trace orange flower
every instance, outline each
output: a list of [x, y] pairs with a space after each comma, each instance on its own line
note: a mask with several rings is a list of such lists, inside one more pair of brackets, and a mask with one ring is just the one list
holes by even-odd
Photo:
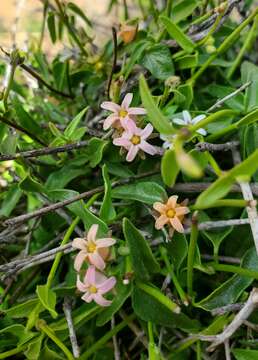
[[175, 230], [183, 234], [184, 230], [182, 223], [184, 219], [184, 215], [185, 215], [190, 212], [189, 208], [185, 205], [187, 204], [187, 200], [179, 204], [177, 204], [177, 202], [178, 196], [174, 195], [167, 200], [167, 203], [156, 202], [153, 204], [153, 208], [158, 212], [160, 213], [160, 216], [156, 219], [155, 228], [159, 230], [159, 229], [163, 228], [166, 224], [169, 224], [172, 228], [172, 230]]
[[126, 44], [131, 43], [134, 39], [136, 35], [138, 27], [139, 26], [135, 26], [124, 24], [122, 26], [121, 24], [120, 32], [119, 30], [118, 36], [122, 38], [123, 42]]

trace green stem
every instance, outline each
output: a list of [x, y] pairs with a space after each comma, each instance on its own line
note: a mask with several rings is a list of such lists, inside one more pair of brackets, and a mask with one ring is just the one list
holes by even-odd
[[187, 82], [192, 84], [196, 83], [195, 82], [200, 76], [217, 57], [224, 52], [238, 39], [239, 35], [244, 28], [251, 22], [253, 21], [253, 20], [256, 16], [258, 12], [258, 8], [256, 8], [253, 13], [238, 26], [223, 42], [219, 47], [215, 53], [210, 56], [207, 60], [200, 68]]
[[214, 270], [218, 270], [218, 271], [234, 273], [248, 277], [258, 280], [258, 272], [256, 271], [251, 270], [243, 268], [233, 265], [221, 264], [211, 263], [207, 263], [206, 265], [213, 268]]
[[115, 335], [125, 327], [127, 326], [127, 323], [135, 318], [135, 314], [130, 314], [132, 315], [128, 316], [126, 320], [124, 320], [113, 328], [113, 329], [108, 332], [91, 346], [90, 348], [83, 353], [80, 357], [81, 360], [87, 359], [93, 354], [107, 342]]
[[194, 261], [196, 250], [198, 235], [198, 226], [197, 213], [194, 213], [192, 219], [192, 225], [191, 229], [190, 242], [188, 251], [187, 264], [187, 282], [188, 294], [191, 298], [192, 297], [193, 293], [193, 273]]
[[39, 329], [43, 332], [59, 347], [67, 357], [68, 360], [74, 360], [74, 358], [72, 354], [69, 350], [63, 343], [55, 334], [53, 330], [46, 324], [44, 320], [39, 320], [37, 324], [38, 329]]
[[219, 176], [221, 175], [222, 171], [220, 168], [218, 164], [214, 158], [209, 152], [205, 152], [205, 156], [207, 157], [208, 161], [213, 169], [216, 175]]
[[[56, 256], [53, 264], [52, 265], [50, 272], [47, 279], [47, 287], [50, 288], [52, 284], [52, 282], [55, 276], [56, 271], [58, 267], [63, 254], [62, 252], [59, 252]], [[79, 217], [76, 217], [72, 223], [69, 227], [61, 243], [60, 242], [60, 246], [62, 246], [68, 243], [73, 232], [80, 219]]]
[[200, 340], [198, 340], [196, 346], [196, 360], [202, 360], [201, 344]]
[[177, 278], [175, 274], [172, 266], [169, 261], [167, 254], [167, 250], [163, 247], [160, 248], [161, 255], [166, 266], [169, 274], [178, 293], [182, 302], [186, 305], [188, 304], [188, 300], [186, 295]]
[[48, 0], [45, 0], [44, 4], [43, 15], [42, 23], [41, 28], [40, 37], [38, 47], [39, 51], [41, 50], [44, 38], [45, 28], [46, 20], [48, 5]]
[[173, 3], [172, 5], [173, 0], [167, 0], [166, 11], [166, 16], [169, 17], [170, 17], [172, 9], [172, 7]]
[[14, 348], [14, 349], [6, 351], [7, 352], [0, 353], [0, 359], [4, 359], [12, 356], [22, 352], [25, 350], [27, 346], [26, 345], [22, 345], [24, 346]]
[[241, 199], [221, 199], [223, 200], [218, 200], [209, 205], [197, 206], [196, 205], [190, 206], [190, 209], [193, 210], [197, 210], [213, 208], [220, 207], [245, 207], [248, 205], [248, 201]]
[[12, 85], [16, 68], [17, 67], [16, 63], [11, 63], [11, 69], [8, 80], [7, 86], [4, 92], [3, 98], [3, 102], [5, 110], [6, 112], [8, 108], [8, 98]]
[[70, 25], [68, 17], [65, 13], [61, 5], [60, 0], [55, 0], [55, 2], [58, 8], [60, 17], [62, 21], [67, 28], [69, 32], [69, 33], [76, 44], [77, 44], [81, 51], [84, 56], [88, 56], [88, 54], [82, 43], [81, 43], [74, 30], [72, 26]]
[[149, 285], [140, 282], [136, 282], [137, 286], [145, 292], [153, 297], [166, 307], [171, 311], [177, 313], [181, 312], [180, 311], [180, 309], [178, 305], [170, 300], [170, 299], [160, 292], [161, 291]]
[[258, 25], [258, 18], [257, 15], [252, 26], [250, 30], [247, 35], [243, 45], [238, 54], [236, 58], [231, 66], [228, 71], [227, 75], [227, 79], [230, 79], [239, 65], [246, 51], [250, 48], [252, 43], [256, 38], [256, 36], [255, 36]]

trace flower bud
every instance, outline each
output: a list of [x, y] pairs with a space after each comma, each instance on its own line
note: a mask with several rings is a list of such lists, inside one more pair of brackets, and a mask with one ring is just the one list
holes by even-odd
[[126, 44], [131, 43], [135, 38], [137, 33], [138, 27], [138, 25], [132, 25], [122, 24], [120, 28], [120, 30], [118, 34], [119, 37], [122, 38], [123, 42]]

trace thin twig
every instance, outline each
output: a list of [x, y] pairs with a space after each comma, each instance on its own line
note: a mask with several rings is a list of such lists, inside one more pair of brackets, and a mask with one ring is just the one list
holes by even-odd
[[11, 155], [0, 155], [0, 161], [13, 160], [17, 159], [18, 158], [30, 158], [42, 156], [64, 152], [66, 152], [84, 147], [88, 145], [88, 141], [82, 141], [72, 144], [67, 144], [62, 146], [54, 147], [46, 147], [39, 149], [35, 149], [18, 153]]
[[[249, 183], [244, 181], [238, 181], [239, 184], [243, 195], [244, 200], [248, 201], [249, 205], [249, 206], [246, 207], [247, 214], [249, 219], [251, 229], [257, 254], [258, 254], [258, 215], [256, 207], [256, 201], [254, 200], [251, 187]], [[236, 151], [232, 151], [233, 160], [235, 164], [237, 164], [241, 162], [240, 152]]]
[[207, 112], [210, 112], [217, 108], [221, 107], [226, 101], [235, 96], [239, 93], [244, 90], [251, 85], [252, 81], [248, 81], [248, 82], [244, 84], [233, 92], [229, 94], [223, 98], [218, 100], [215, 104], [208, 109]]
[[225, 353], [226, 360], [231, 360], [230, 347], [228, 338], [224, 343]]
[[195, 149], [201, 152], [208, 151], [212, 152], [221, 151], [226, 151], [234, 149], [239, 145], [239, 142], [237, 141], [232, 141], [228, 142], [220, 144], [215, 144], [206, 142], [202, 142], [198, 143], [195, 145]]
[[[87, 198], [96, 194], [104, 191], [104, 186], [101, 186], [77, 195], [69, 199], [52, 204], [44, 207], [32, 212], [9, 219], [7, 219], [4, 223], [5, 226], [12, 226], [16, 224], [21, 223], [36, 217], [45, 215], [47, 213], [58, 209], [66, 206], [77, 201]], [[136, 180], [149, 176], [153, 175], [157, 173], [157, 171], [147, 172], [142, 174], [136, 175], [129, 178], [123, 179], [116, 181], [111, 184], [112, 188], [120, 185], [127, 184]]]
[[240, 327], [244, 322], [246, 320], [247, 320], [254, 310], [257, 308], [258, 304], [258, 290], [257, 288], [253, 288], [246, 303], [245, 303], [243, 307], [235, 317], [231, 323], [227, 326], [226, 327], [222, 333], [213, 336], [199, 335], [195, 338], [201, 339], [199, 340], [211, 342], [213, 343], [208, 347], [207, 351], [214, 351], [217, 346], [223, 343], [229, 339]]
[[110, 91], [113, 75], [115, 71], [116, 67], [117, 59], [117, 32], [115, 28], [116, 27], [112, 27], [113, 45], [113, 60], [111, 72], [108, 81], [108, 83], [106, 92], [108, 97], [110, 98]]
[[244, 305], [244, 303], [236, 303], [234, 304], [230, 304], [220, 307], [216, 308], [211, 311], [211, 314], [214, 316], [218, 315], [222, 315], [229, 312], [233, 312], [238, 311], [242, 309]]
[[71, 309], [71, 299], [67, 297], [65, 297], [63, 305], [63, 309], [67, 323], [69, 334], [70, 340], [72, 347], [73, 354], [75, 358], [79, 358], [80, 354], [80, 350], [78, 344], [75, 330], [72, 318]]
[[[218, 261], [221, 262], [233, 264], [239, 264], [241, 263], [241, 259], [240, 258], [225, 256], [218, 256]], [[210, 261], [214, 261], [214, 255], [204, 254], [202, 254], [201, 257], [202, 259]]]
[[[113, 342], [114, 352], [114, 359], [116, 360], [120, 360], [120, 352], [118, 344], [116, 335], [115, 334], [112, 338]], [[115, 321], [114, 317], [112, 317], [111, 322], [111, 328], [112, 330], [115, 326]]]

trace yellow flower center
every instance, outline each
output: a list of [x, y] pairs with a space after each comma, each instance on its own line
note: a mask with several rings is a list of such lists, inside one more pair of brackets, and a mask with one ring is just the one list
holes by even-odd
[[167, 217], [169, 218], [173, 218], [174, 217], [176, 213], [174, 209], [169, 209], [166, 213]]
[[119, 112], [119, 116], [123, 118], [125, 118], [128, 114], [128, 113], [125, 109], [121, 109]]
[[89, 292], [94, 294], [97, 293], [97, 288], [95, 286], [91, 285], [89, 288]]
[[91, 253], [95, 252], [96, 248], [96, 244], [92, 242], [90, 242], [87, 246], [87, 250], [90, 254]]
[[140, 136], [134, 135], [131, 139], [130, 141], [135, 145], [138, 145], [141, 141], [141, 140]]

